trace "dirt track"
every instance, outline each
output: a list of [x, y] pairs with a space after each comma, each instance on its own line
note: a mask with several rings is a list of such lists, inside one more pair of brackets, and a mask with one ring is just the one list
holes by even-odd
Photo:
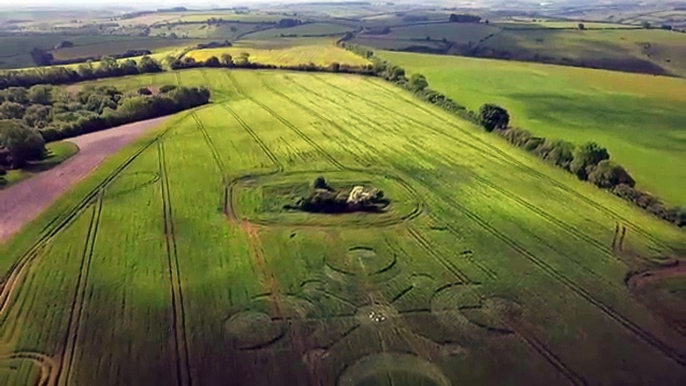
[[25, 225], [33, 220], [77, 183], [86, 177], [107, 158], [135, 140], [148, 130], [158, 125], [164, 121], [165, 117], [134, 123], [69, 139], [69, 141], [75, 143], [80, 149], [79, 153], [55, 168], [48, 170], [8, 188], [0, 192], [0, 243], [7, 241]]

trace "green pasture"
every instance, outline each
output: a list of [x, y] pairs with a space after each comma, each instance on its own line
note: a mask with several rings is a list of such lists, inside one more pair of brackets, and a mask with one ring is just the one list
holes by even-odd
[[[393, 385], [509, 384], [682, 384], [685, 339], [630, 295], [623, 279], [634, 264], [659, 264], [684, 246], [683, 232], [646, 214], [631, 205], [538, 160], [470, 124], [429, 105], [379, 79], [328, 74], [198, 69], [179, 72], [114, 79], [107, 83], [124, 88], [156, 82], [211, 87], [214, 103], [172, 117], [145, 137], [112, 158], [11, 241], [0, 246], [0, 271], [14, 290], [3, 288], [0, 312], [0, 384], [15, 385], [38, 384], [41, 375], [59, 374], [59, 385], [236, 384], [288, 384]], [[371, 185], [383, 188], [391, 202], [388, 212], [321, 215], [278, 211], [285, 196], [302, 190], [315, 176], [325, 176], [334, 186]], [[620, 251], [612, 248], [618, 223], [628, 230]]]
[[393, 28], [390, 34], [379, 36], [390, 39], [411, 40], [444, 40], [461, 44], [475, 44], [492, 34], [496, 33], [500, 31], [498, 27], [485, 24], [463, 23], [442, 23], [438, 24], [432, 24], [416, 25], [404, 27]]
[[343, 35], [347, 32], [355, 30], [355, 27], [330, 23], [309, 23], [289, 28], [275, 28], [248, 34], [244, 35], [246, 39], [255, 40], [272, 39], [286, 36], [287, 37], [306, 37], [315, 36], [338, 35]]
[[45, 50], [50, 50], [59, 43], [66, 40], [73, 42], [75, 45], [74, 50], [97, 51], [99, 46], [122, 45], [127, 46], [132, 41], [140, 40], [140, 38], [135, 38], [123, 36], [95, 35], [81, 35], [75, 36], [52, 34], [45, 35], [23, 36], [0, 36], [0, 69], [9, 69], [29, 67], [35, 66], [30, 54], [33, 49], [37, 47]]
[[686, 171], [682, 166], [686, 149], [686, 131], [683, 107], [686, 102], [686, 81], [682, 79], [547, 65], [405, 53], [379, 52], [379, 56], [407, 69], [427, 76], [431, 86], [473, 110], [485, 103], [497, 103], [507, 107], [514, 119], [513, 124], [527, 129], [538, 135], [581, 143], [593, 140], [608, 148], [613, 158], [626, 167], [638, 182], [638, 186], [676, 205], [686, 205]]
[[593, 30], [587, 31], [573, 30], [535, 29], [533, 30], [508, 30], [500, 32], [480, 45], [480, 48], [494, 50], [512, 59], [532, 61], [553, 61], [560, 64], [569, 64], [578, 66], [615, 69], [635, 72], [660, 73], [686, 76], [686, 34], [659, 30]]
[[77, 45], [73, 47], [60, 49], [51, 51], [56, 60], [65, 60], [78, 58], [103, 56], [121, 54], [131, 50], [148, 50], [154, 52], [166, 51], [180, 47], [196, 45], [201, 42], [199, 41], [188, 39], [181, 39], [149, 38], [132, 38], [91, 44]]

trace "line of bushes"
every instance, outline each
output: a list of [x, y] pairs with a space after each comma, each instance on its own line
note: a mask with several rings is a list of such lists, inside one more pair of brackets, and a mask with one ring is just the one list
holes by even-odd
[[542, 159], [575, 175], [581, 180], [590, 182], [600, 188], [605, 189], [662, 219], [681, 227], [686, 226], [686, 208], [666, 206], [659, 198], [635, 188], [635, 181], [624, 167], [611, 160], [609, 152], [598, 144], [591, 142], [578, 146], [566, 141], [539, 137], [526, 130], [509, 126], [510, 114], [505, 108], [492, 104], [484, 104], [477, 113], [467, 109], [443, 94], [430, 89], [427, 79], [422, 74], [414, 74], [408, 79], [403, 68], [377, 58], [372, 51], [364, 47], [348, 44], [345, 38], [337, 42], [340, 46], [373, 62], [372, 75], [382, 78], [412, 92], [421, 99], [435, 105], [483, 127], [486, 131], [495, 133], [514, 145], [536, 155]]
[[527, 130], [512, 127], [496, 128], [492, 131], [513, 144], [575, 175], [581, 180], [587, 181], [620, 197], [642, 208], [656, 216], [672, 223], [680, 227], [686, 226], [686, 208], [670, 207], [663, 203], [659, 198], [635, 188], [635, 181], [624, 167], [612, 161], [609, 152], [601, 146], [593, 142], [586, 143], [578, 146], [566, 141], [549, 139], [535, 136]]

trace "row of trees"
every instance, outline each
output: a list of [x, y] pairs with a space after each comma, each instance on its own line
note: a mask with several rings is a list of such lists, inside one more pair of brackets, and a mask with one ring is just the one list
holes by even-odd
[[346, 43], [345, 39], [341, 39], [339, 45], [373, 62], [372, 75], [383, 78], [412, 92], [420, 98], [482, 126], [486, 131], [496, 133], [515, 145], [575, 175], [581, 180], [588, 181], [600, 188], [606, 189], [655, 215], [680, 227], [686, 226], [686, 209], [677, 207], [669, 208], [656, 197], [635, 188], [635, 181], [624, 167], [612, 161], [609, 152], [604, 147], [592, 142], [577, 146], [567, 141], [550, 139], [535, 136], [527, 130], [510, 127], [510, 113], [504, 108], [494, 104], [484, 104], [477, 113], [469, 110], [442, 94], [429, 88], [429, 83], [422, 74], [414, 74], [408, 79], [404, 69], [374, 56], [374, 52], [365, 48]]
[[88, 80], [103, 78], [158, 72], [163, 71], [161, 64], [154, 59], [148, 56], [144, 56], [137, 61], [133, 59], [128, 59], [119, 61], [111, 57], [103, 57], [101, 61], [96, 65], [89, 61], [80, 65], [75, 68], [65, 67], [57, 67], [23, 70], [5, 71], [0, 73], [0, 89], [5, 89], [9, 87], [29, 87], [40, 84], [65, 84]]
[[20, 168], [28, 162], [41, 159], [45, 153], [45, 143], [65, 138], [105, 129], [124, 124], [171, 114], [208, 103], [210, 98], [210, 91], [204, 88], [167, 86], [162, 87], [157, 95], [145, 88], [132, 93], [124, 93], [112, 86], [89, 87], [74, 94], [61, 88], [48, 85], [38, 85], [29, 89], [15, 88], [0, 91], [0, 168]]
[[575, 175], [581, 180], [588, 181], [600, 188], [605, 189], [622, 198], [629, 201], [655, 215], [680, 227], [686, 226], [686, 208], [670, 207], [663, 203], [659, 198], [635, 188], [636, 182], [625, 168], [613, 161], [607, 149], [593, 142], [586, 143], [578, 146], [564, 140], [553, 140], [535, 136], [527, 130], [505, 126], [494, 131], [513, 144]]

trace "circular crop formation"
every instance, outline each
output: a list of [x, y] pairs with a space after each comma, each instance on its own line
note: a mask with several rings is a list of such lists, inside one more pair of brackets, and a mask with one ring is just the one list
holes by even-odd
[[256, 296], [251, 302], [250, 305], [241, 311], [233, 313], [226, 321], [224, 325], [225, 334], [232, 340], [235, 348], [243, 350], [251, 350], [263, 348], [275, 343], [285, 336], [288, 330], [288, 324], [287, 319], [303, 319], [315, 312], [316, 306], [307, 300], [292, 296], [274, 296], [270, 294]]
[[351, 366], [345, 369], [338, 379], [338, 386], [392, 385], [397, 386], [450, 386], [451, 382], [444, 374], [439, 367], [417, 356], [403, 353], [379, 353], [363, 357]]
[[332, 270], [344, 275], [363, 276], [368, 276], [381, 273], [387, 270], [396, 263], [396, 256], [387, 253], [379, 254], [373, 249], [366, 247], [353, 247], [343, 254], [333, 253], [326, 254], [325, 262]]
[[[295, 172], [239, 178], [230, 189], [229, 205], [231, 206], [228, 211], [241, 221], [247, 221], [266, 226], [286, 226], [295, 227], [299, 226], [332, 227], [375, 227], [392, 226], [417, 217], [422, 213], [423, 208], [420, 199], [412, 187], [400, 178], [382, 173], [376, 173], [365, 171], [333, 171], [329, 172]], [[383, 191], [390, 204], [377, 211], [354, 211], [343, 213], [314, 213], [292, 209], [293, 205], [312, 190], [312, 181], [318, 177], [324, 177], [332, 186], [343, 189], [352, 189], [359, 186]]]
[[444, 287], [435, 292], [431, 302], [431, 310], [442, 324], [449, 328], [457, 328], [462, 323], [467, 322], [492, 332], [507, 334], [513, 332], [509, 322], [518, 319], [522, 313], [522, 308], [520, 304], [512, 300], [499, 297], [493, 297], [485, 299], [481, 299], [477, 291], [478, 286], [457, 284]]
[[280, 323], [274, 323], [269, 315], [263, 312], [245, 311], [232, 315], [225, 324], [225, 330], [227, 334], [233, 341], [235, 348], [242, 349], [255, 349], [266, 346], [278, 340], [283, 337], [286, 331], [285, 326]]

